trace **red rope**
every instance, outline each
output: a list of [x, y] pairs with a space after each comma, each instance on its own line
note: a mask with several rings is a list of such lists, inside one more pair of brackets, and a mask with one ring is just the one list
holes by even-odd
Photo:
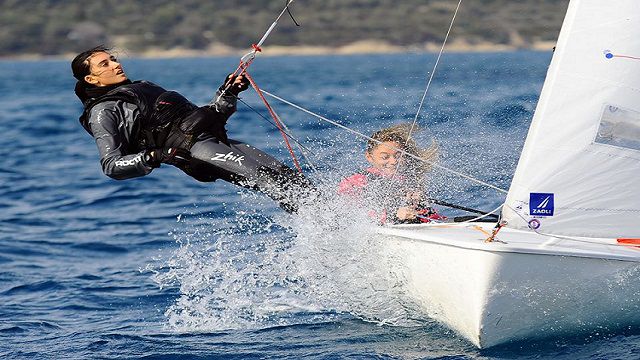
[[[267, 108], [271, 116], [275, 122], [285, 142], [287, 148], [291, 156], [295, 166], [301, 174], [303, 173], [302, 169], [296, 156], [290, 144], [287, 136], [282, 124], [279, 119], [275, 112], [270, 105], [264, 96], [262, 92], [250, 75], [248, 74], [247, 69], [252, 63], [253, 59], [249, 59], [251, 60], [244, 62], [242, 60], [237, 68], [233, 73], [233, 76], [237, 76], [242, 75], [246, 76], [249, 81]], [[256, 52], [260, 52], [261, 50], [257, 45], [253, 44], [252, 47]], [[225, 86], [224, 91], [227, 91], [232, 84], [230, 83]]]
[[[238, 76], [244, 74], [242, 73], [246, 74], [246, 71], [253, 61], [254, 60], [249, 60], [251, 61], [243, 62], [241, 61], [239, 65], [233, 73], [232, 75], [234, 76]], [[232, 85], [231, 83], [226, 87], [230, 87]]]
[[485, 238], [485, 242], [493, 242], [498, 233], [501, 229], [503, 227], [506, 225], [506, 222], [502, 221], [500, 222], [498, 222], [494, 228], [493, 227], [492, 233], [486, 240]]
[[264, 96], [262, 92], [253, 79], [246, 71], [246, 68], [244, 68], [244, 75], [249, 81], [267, 108], [271, 116], [275, 122], [285, 142], [287, 148], [289, 152], [296, 167], [300, 173], [303, 173], [302, 169], [294, 152], [289, 142], [288, 138], [278, 117]]

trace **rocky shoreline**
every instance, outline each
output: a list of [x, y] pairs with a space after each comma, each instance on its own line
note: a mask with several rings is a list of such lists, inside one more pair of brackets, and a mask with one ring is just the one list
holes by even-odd
[[[318, 46], [293, 46], [271, 45], [264, 46], [261, 56], [283, 56], [287, 55], [300, 56], [371, 54], [412, 53], [439, 53], [442, 44], [428, 43], [423, 45], [403, 46], [394, 45], [384, 41], [370, 40], [365, 40], [338, 47]], [[153, 48], [142, 51], [127, 50], [125, 46], [114, 45], [113, 48], [119, 50], [127, 57], [136, 58], [168, 58], [240, 56], [247, 53], [250, 49], [237, 49], [221, 44], [213, 44], [206, 49], [202, 50], [179, 48], [167, 49]], [[497, 44], [488, 42], [476, 43], [470, 43], [464, 40], [455, 40], [448, 43], [445, 48], [445, 52], [503, 52], [523, 50], [542, 51], [551, 51], [556, 44], [552, 41], [541, 41], [528, 44]], [[43, 55], [37, 54], [24, 54], [15, 56], [1, 57], [5, 60], [32, 60], [55, 59], [70, 59], [76, 54]]]

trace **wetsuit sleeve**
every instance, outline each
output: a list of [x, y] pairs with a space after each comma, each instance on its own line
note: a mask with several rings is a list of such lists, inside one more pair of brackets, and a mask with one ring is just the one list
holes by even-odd
[[104, 174], [114, 179], [120, 180], [142, 176], [149, 174], [154, 168], [144, 161], [144, 152], [130, 153], [126, 150], [131, 135], [130, 132], [135, 119], [139, 114], [137, 106], [119, 101], [106, 101], [95, 106], [90, 113], [89, 123], [99, 151], [101, 164]]
[[232, 94], [228, 92], [223, 96], [220, 96], [222, 90], [218, 90], [213, 98], [207, 106], [215, 110], [223, 118], [224, 122], [236, 111], [237, 103], [237, 97]]

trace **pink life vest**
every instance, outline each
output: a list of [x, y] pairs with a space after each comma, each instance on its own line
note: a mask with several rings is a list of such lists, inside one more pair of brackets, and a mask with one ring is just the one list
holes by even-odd
[[[342, 180], [338, 186], [338, 194], [347, 196], [354, 199], [358, 199], [362, 198], [371, 178], [384, 178], [392, 180], [390, 176], [383, 173], [378, 169], [374, 167], [370, 167], [362, 171], [354, 174]], [[417, 219], [423, 223], [428, 223], [435, 220], [438, 221], [444, 220], [447, 218], [439, 214], [432, 208], [429, 207], [418, 211]], [[386, 209], [378, 210], [371, 209], [368, 212], [369, 217], [377, 220], [382, 224], [386, 223], [388, 217]], [[399, 181], [403, 181], [404, 177], [396, 176]]]

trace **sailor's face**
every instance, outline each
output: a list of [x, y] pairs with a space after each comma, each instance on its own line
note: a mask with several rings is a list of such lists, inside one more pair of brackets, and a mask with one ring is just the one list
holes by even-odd
[[86, 82], [101, 87], [120, 83], [128, 79], [123, 70], [121, 65], [113, 55], [105, 52], [99, 52], [92, 55], [88, 60], [90, 68], [90, 74], [84, 77]]
[[395, 174], [398, 163], [401, 158], [401, 153], [398, 149], [402, 148], [400, 144], [396, 142], [389, 141], [379, 144], [364, 154], [368, 162], [374, 167], [386, 175], [391, 175]]

